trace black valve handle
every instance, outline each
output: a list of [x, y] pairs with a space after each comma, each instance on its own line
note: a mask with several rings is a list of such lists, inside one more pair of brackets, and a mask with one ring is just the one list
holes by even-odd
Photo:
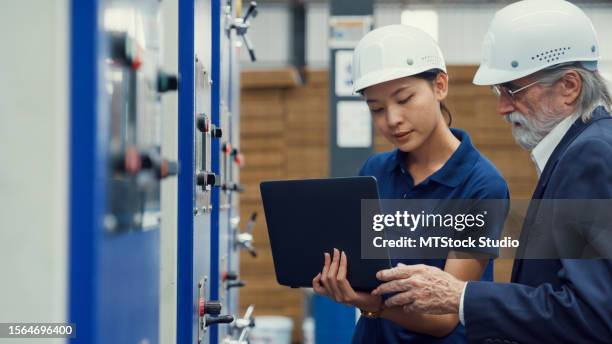
[[204, 326], [206, 327], [217, 324], [228, 324], [233, 322], [235, 318], [231, 315], [221, 315], [219, 316], [206, 316], [205, 318], [205, 322]]

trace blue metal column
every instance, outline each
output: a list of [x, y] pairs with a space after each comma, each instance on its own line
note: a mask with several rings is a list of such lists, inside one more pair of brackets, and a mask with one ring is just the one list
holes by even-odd
[[[211, 53], [212, 59], [211, 64], [212, 70], [211, 75], [213, 83], [211, 93], [211, 101], [212, 123], [216, 126], [220, 126], [220, 63], [221, 15], [221, 2], [224, 0], [212, 0], [211, 20], [212, 28], [212, 42]], [[220, 282], [219, 259], [220, 252], [219, 247], [219, 221], [220, 211], [219, 207], [220, 199], [220, 191], [218, 187], [212, 188], [212, 200], [211, 202], [213, 207], [211, 217], [211, 247], [210, 251], [211, 263], [210, 270], [211, 274], [210, 297], [213, 300], [219, 300], [219, 286]], [[212, 172], [219, 176], [220, 174], [220, 143], [218, 139], [211, 142], [211, 150], [212, 154], [211, 158]], [[213, 326], [210, 331], [210, 339], [211, 343], [217, 343], [219, 339], [217, 326]]]
[[84, 1], [72, 0], [70, 6], [71, 15], [70, 32], [70, 182], [70, 225], [69, 254], [70, 260], [69, 283], [69, 321], [77, 324], [77, 338], [72, 340], [73, 343], [94, 343], [97, 318], [93, 306], [93, 298], [97, 293], [98, 281], [95, 260], [97, 249], [95, 242], [96, 230], [99, 225], [95, 220], [100, 218], [103, 201], [97, 198], [100, 192], [98, 183], [93, 182], [99, 178], [98, 172], [106, 170], [97, 168], [97, 95], [98, 67], [96, 63], [98, 51], [98, 0]]
[[177, 343], [194, 343], [197, 338], [197, 322], [194, 301], [196, 297], [196, 290], [193, 285], [194, 275], [194, 264], [193, 260], [194, 252], [194, 156], [194, 57], [194, 0], [179, 0], [179, 70], [180, 78], [179, 98], [178, 155], [181, 166], [178, 183], [178, 239], [177, 248], [178, 252], [177, 263]]

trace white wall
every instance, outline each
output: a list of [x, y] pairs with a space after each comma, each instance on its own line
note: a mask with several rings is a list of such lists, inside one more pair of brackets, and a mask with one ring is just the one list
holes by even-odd
[[[67, 318], [68, 252], [68, 143], [69, 139], [68, 70], [68, 0], [5, 0], [0, 3], [0, 41], [4, 46], [0, 59], [0, 149], [0, 251], [2, 255], [0, 262], [0, 322], [65, 322]], [[40, 339], [20, 339], [18, 343], [40, 343]], [[14, 339], [0, 339], [0, 343], [15, 343]], [[44, 343], [59, 343], [64, 341], [47, 339]]]

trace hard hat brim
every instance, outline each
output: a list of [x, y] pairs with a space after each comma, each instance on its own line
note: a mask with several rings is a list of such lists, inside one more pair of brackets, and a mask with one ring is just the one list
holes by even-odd
[[502, 70], [490, 68], [487, 66], [480, 66], [475, 75], [473, 80], [473, 84], [478, 85], [485, 86], [489, 86], [501, 84], [516, 80], [529, 75], [538, 71], [541, 68], [537, 68], [523, 71], [518, 73], [515, 71]]
[[[432, 69], [432, 66], [427, 66], [423, 68], [398, 68], [390, 69], [386, 71], [377, 71], [361, 77], [353, 86], [354, 93], [358, 93], [371, 86], [383, 83], [389, 81], [399, 79], [405, 77], [416, 75], [427, 71]], [[446, 73], [446, 69], [445, 66], [437, 66], [433, 69], [440, 69]]]
[[503, 70], [491, 68], [485, 65], [481, 65], [477, 71], [473, 79], [473, 85], [489, 86], [501, 84], [513, 81], [522, 78], [539, 71], [560, 64], [570, 62], [579, 62], [587, 69], [593, 71], [597, 70], [597, 60], [588, 59], [582, 60], [578, 60], [572, 59], [571, 61], [565, 61], [561, 60], [553, 64], [546, 66], [529, 69], [520, 72], [509, 70]]

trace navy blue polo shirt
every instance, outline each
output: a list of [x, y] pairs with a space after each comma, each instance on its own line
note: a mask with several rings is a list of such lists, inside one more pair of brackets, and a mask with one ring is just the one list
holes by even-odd
[[[500, 173], [473, 145], [470, 138], [466, 132], [452, 128], [452, 133], [461, 142], [459, 146], [447, 161], [441, 168], [419, 184], [415, 186], [406, 164], [407, 153], [397, 150], [376, 154], [370, 157], [365, 163], [361, 170], [360, 175], [377, 177], [380, 199], [509, 199], [509, 193], [507, 185]], [[460, 323], [452, 333], [443, 338], [438, 338], [413, 332], [405, 329], [399, 325], [382, 318], [373, 319], [361, 317], [357, 324], [353, 338], [353, 343], [462, 343], [467, 342], [464, 328]], [[446, 259], [429, 259], [413, 260], [403, 262], [409, 264], [425, 264], [434, 266], [444, 269]], [[481, 280], [489, 281], [493, 279], [493, 265], [491, 261], [486, 268]]]

